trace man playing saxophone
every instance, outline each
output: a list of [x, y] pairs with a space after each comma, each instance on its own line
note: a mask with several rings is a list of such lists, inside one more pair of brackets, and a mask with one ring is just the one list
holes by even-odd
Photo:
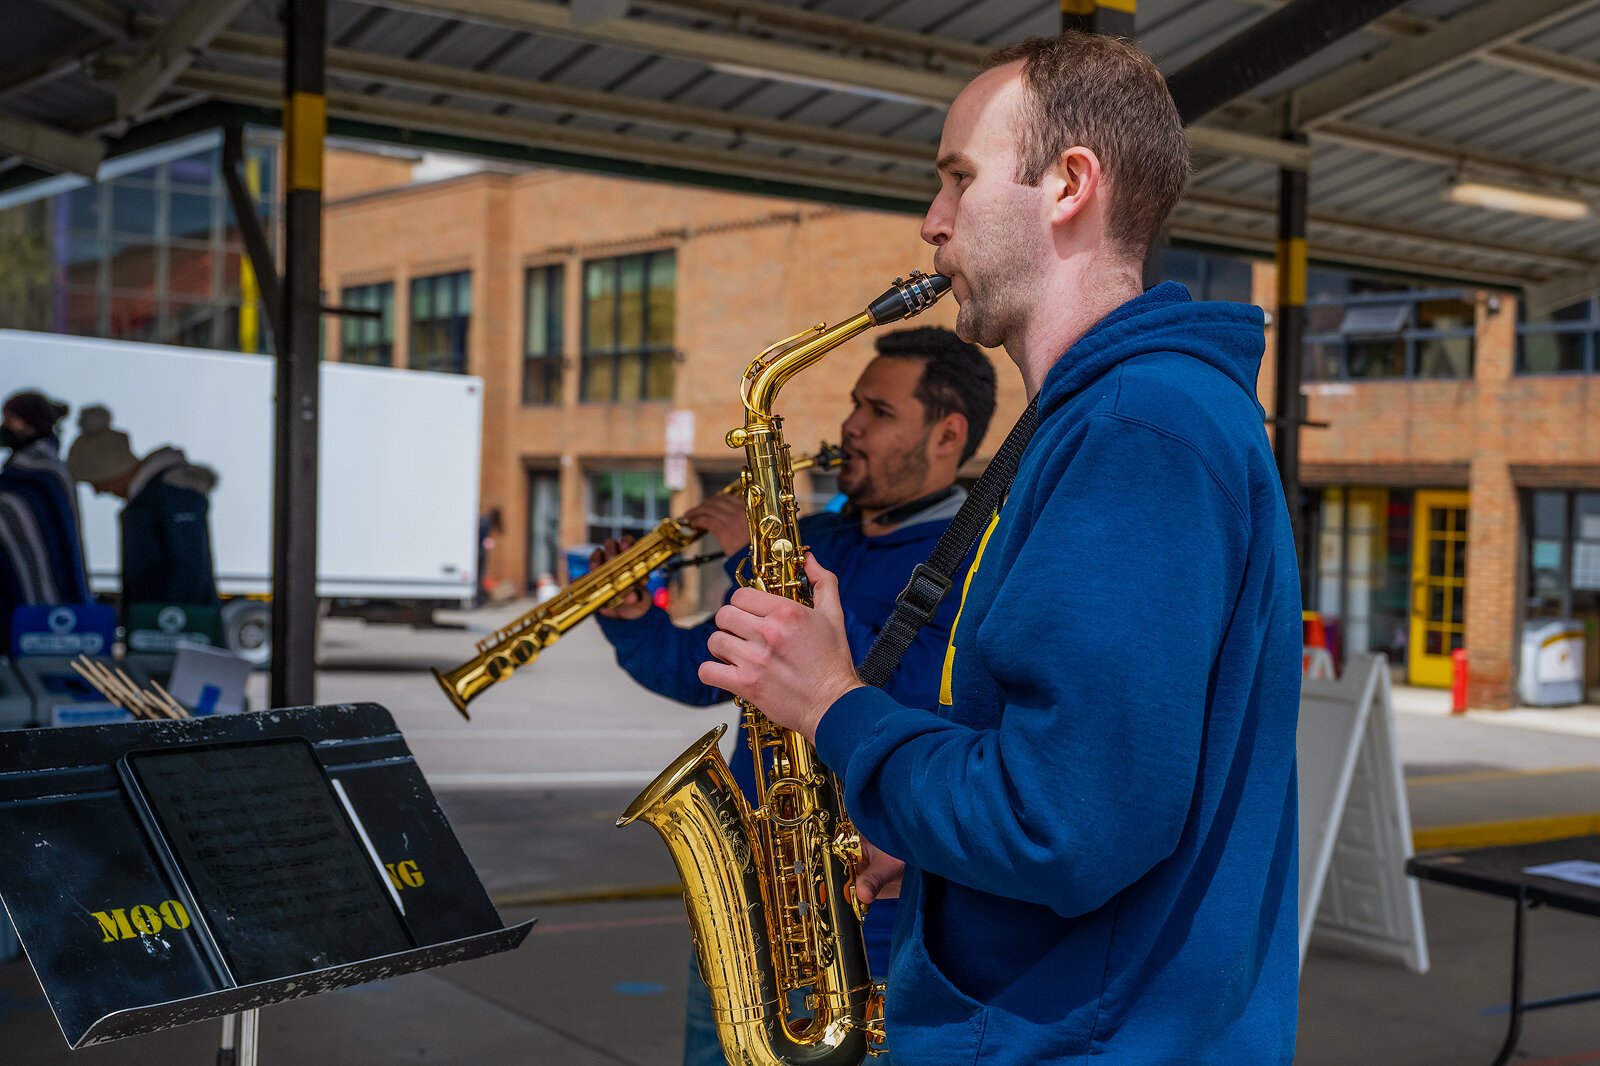
[[814, 741], [822, 761], [841, 778], [852, 821], [876, 846], [855, 881], [863, 899], [902, 881], [904, 915], [888, 978], [885, 1029], [896, 1062], [905, 1064], [1287, 1064], [1295, 1045], [1297, 955], [1295, 737], [1300, 669], [1299, 579], [1288, 514], [1255, 396], [1264, 320], [1258, 307], [1192, 301], [1178, 284], [1143, 290], [1141, 264], [1187, 180], [1188, 150], [1176, 109], [1158, 68], [1126, 41], [1067, 33], [1002, 49], [951, 105], [938, 153], [941, 186], [921, 230], [960, 304], [957, 333], [984, 346], [1004, 346], [1038, 405], [1038, 425], [1006, 499], [978, 546], [942, 672], [938, 712], [860, 683], [827, 559], [807, 559], [814, 607], [743, 588], [719, 612], [701, 678], [756, 704], [769, 719]]
[[[920, 328], [881, 334], [876, 341], [877, 357], [866, 367], [851, 393], [852, 409], [840, 428], [847, 459], [839, 471], [839, 487], [850, 502], [843, 514], [813, 514], [800, 522], [805, 543], [840, 575], [843, 619], [852, 653], [863, 656], [892, 610], [897, 595], [944, 531], [967, 494], [955, 484], [958, 468], [978, 450], [995, 406], [995, 374], [989, 359], [946, 329]], [[644, 687], [687, 704], [710, 705], [731, 699], [728, 693], [700, 682], [696, 672], [710, 657], [705, 644], [715, 624], [681, 628], [637, 590], [619, 604], [600, 612], [600, 627], [616, 649], [619, 664]], [[951, 599], [942, 606], [907, 653], [888, 690], [910, 705], [931, 707], [956, 605]], [[725, 566], [732, 576], [747, 554], [749, 533], [742, 496], [711, 497], [684, 515], [686, 521], [713, 534], [729, 557]], [[684, 1062], [688, 1066], [724, 1063], [702, 982], [691, 977]], [[886, 899], [870, 910], [864, 926], [869, 962], [876, 976], [886, 972], [895, 901]], [[731, 764], [736, 782], [754, 803], [753, 767], [742, 735]], [[608, 542], [594, 561], [612, 557], [627, 544]]]

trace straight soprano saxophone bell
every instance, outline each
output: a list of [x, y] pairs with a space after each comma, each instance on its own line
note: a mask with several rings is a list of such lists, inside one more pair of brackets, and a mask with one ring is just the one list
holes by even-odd
[[[705, 532], [677, 518], [669, 518], [624, 551], [584, 574], [541, 604], [507, 624], [477, 644], [477, 656], [446, 672], [435, 668], [431, 672], [457, 711], [470, 720], [468, 704], [483, 692], [532, 662], [571, 628], [647, 579], [650, 574], [703, 536]], [[794, 468], [830, 470], [843, 463], [843, 451], [837, 446], [823, 444], [815, 455], [797, 460]], [[721, 490], [721, 494], [730, 494], [743, 488], [737, 480]]]

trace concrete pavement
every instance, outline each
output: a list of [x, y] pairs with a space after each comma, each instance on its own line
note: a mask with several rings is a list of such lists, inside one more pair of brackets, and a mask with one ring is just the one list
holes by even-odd
[[[260, 1062], [353, 1066], [400, 1063], [490, 1066], [676, 1063], [690, 943], [680, 901], [656, 893], [675, 879], [663, 848], [649, 828], [615, 829], [611, 823], [645, 780], [724, 715], [721, 710], [686, 709], [644, 694], [618, 674], [599, 635], [586, 626], [474, 705], [473, 723], [462, 722], [437, 690], [426, 666], [450, 667], [471, 653], [473, 633], [382, 628], [335, 620], [326, 626], [319, 700], [376, 699], [394, 712], [506, 921], [538, 916], [537, 932], [516, 952], [265, 1010]], [[1298, 1062], [1310, 1066], [1369, 1064], [1441, 1066], [1490, 1061], [1503, 1033], [1509, 974], [1511, 904], [1425, 882], [1420, 888], [1433, 967], [1425, 976], [1314, 943], [1303, 972]], [[1405, 689], [1396, 725], [1414, 820], [1420, 828], [1599, 808], [1600, 737], [1476, 715], [1452, 719], [1427, 703], [1437, 695]], [[209, 1064], [213, 1062], [218, 1023], [209, 1022], [69, 1054], [25, 964], [0, 965], [0, 1066]], [[1600, 985], [1593, 961], [1600, 946], [1600, 923], [1541, 909], [1529, 916], [1529, 995], [1566, 993]], [[1600, 1063], [1600, 1006], [1587, 1005], [1529, 1016], [1520, 1066]], [[465, 615], [473, 629], [486, 632], [510, 611]]]

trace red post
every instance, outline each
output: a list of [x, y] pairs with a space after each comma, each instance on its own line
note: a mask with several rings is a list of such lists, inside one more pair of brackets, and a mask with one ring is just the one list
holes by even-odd
[[1452, 714], [1463, 714], [1467, 709], [1468, 663], [1467, 652], [1464, 648], [1458, 648], [1451, 653], [1452, 663]]

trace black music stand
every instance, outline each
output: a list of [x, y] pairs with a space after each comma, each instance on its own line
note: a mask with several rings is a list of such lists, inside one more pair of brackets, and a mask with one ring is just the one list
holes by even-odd
[[79, 1048], [508, 950], [522, 943], [534, 922], [505, 928], [387, 710], [375, 704], [353, 704], [168, 721], [0, 733], [0, 895], [70, 1048]]

